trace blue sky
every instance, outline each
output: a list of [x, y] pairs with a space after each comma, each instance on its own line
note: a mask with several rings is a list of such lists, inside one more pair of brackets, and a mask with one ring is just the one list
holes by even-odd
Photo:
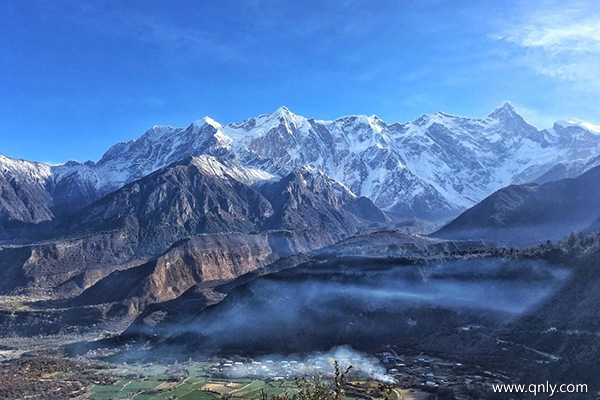
[[450, 0], [346, 1], [180, 0], [174, 1], [142, 0], [119, 1], [85, 0], [3, 0], [0, 9], [0, 152], [9, 156], [49, 162], [96, 160], [114, 143], [138, 137], [153, 124], [183, 126], [206, 115], [226, 124], [273, 111], [283, 104], [299, 115], [329, 120], [347, 114], [376, 114], [389, 123], [412, 120], [424, 113], [439, 111], [468, 116], [486, 116], [500, 101], [509, 100], [525, 118], [541, 128], [550, 126], [554, 120], [575, 117], [600, 124], [600, 8], [591, 1], [472, 1]]

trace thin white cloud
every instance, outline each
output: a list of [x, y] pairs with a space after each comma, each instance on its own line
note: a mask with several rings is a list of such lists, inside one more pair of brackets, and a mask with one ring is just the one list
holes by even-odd
[[576, 17], [566, 18], [557, 12], [557, 15], [553, 16], [544, 15], [542, 18], [534, 14], [529, 22], [522, 26], [515, 27], [506, 31], [506, 40], [514, 43], [520, 46], [530, 48], [539, 48], [553, 54], [569, 52], [580, 53], [596, 53], [600, 52], [600, 16], [586, 17]]
[[596, 11], [597, 7], [587, 2], [565, 2], [561, 4], [543, 4], [534, 9], [524, 10], [519, 18], [504, 29], [502, 33], [491, 37], [492, 39], [504, 41], [520, 49], [522, 63], [539, 74], [549, 77], [572, 83], [577, 90], [584, 91], [597, 91], [600, 87], [600, 14]]

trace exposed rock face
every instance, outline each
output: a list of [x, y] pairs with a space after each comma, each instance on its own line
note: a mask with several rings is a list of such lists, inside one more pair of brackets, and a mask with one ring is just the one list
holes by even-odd
[[271, 263], [282, 257], [301, 251], [307, 251], [321, 244], [322, 239], [314, 234], [304, 234], [300, 232], [271, 231], [266, 233], [252, 234], [233, 233], [219, 234], [206, 234], [197, 236], [178, 244], [156, 259], [134, 268], [114, 272], [85, 291], [73, 301], [73, 305], [87, 305], [107, 303], [125, 302], [129, 308], [129, 312], [134, 314], [142, 310], [149, 304], [175, 299], [196, 285], [201, 284], [204, 289], [233, 279]]
[[119, 231], [121, 232], [107, 232], [68, 239], [58, 239], [50, 242], [20, 247], [1, 249], [0, 257], [3, 261], [0, 265], [0, 271], [4, 274], [15, 278], [0, 281], [0, 293], [18, 293], [24, 291], [35, 292], [58, 288], [61, 296], [77, 293], [92, 282], [116, 269], [125, 268], [140, 262], [136, 258], [136, 251], [138, 247], [136, 232]]
[[540, 185], [527, 185], [511, 186], [496, 192], [477, 205], [465, 212], [434, 235], [439, 237], [461, 239], [486, 239], [517, 244], [523, 243], [528, 244], [552, 239], [553, 240], [561, 238], [572, 232], [589, 228], [600, 216], [600, 188], [598, 184], [600, 177], [600, 167], [596, 167], [575, 178], [569, 178]]
[[[94, 304], [116, 302], [136, 298], [143, 302], [153, 302], [169, 300], [177, 297], [197, 283], [232, 279], [244, 273], [263, 265], [275, 257], [271, 248], [266, 234], [251, 235], [230, 233], [226, 234], [200, 235], [174, 247], [156, 259], [137, 267], [113, 273], [84, 292], [75, 300], [76, 304]], [[120, 290], [114, 291], [115, 284], [119, 286]]]
[[344, 186], [313, 168], [306, 166], [296, 170], [276, 183], [266, 184], [260, 190], [272, 204], [274, 212], [266, 222], [266, 226], [272, 228], [307, 230], [322, 230], [334, 233], [353, 233], [364, 227], [366, 221], [385, 223], [389, 219], [369, 199], [359, 198]]

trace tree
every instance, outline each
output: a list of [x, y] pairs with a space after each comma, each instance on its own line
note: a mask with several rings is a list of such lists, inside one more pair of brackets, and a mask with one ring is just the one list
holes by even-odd
[[284, 392], [282, 395], [275, 395], [269, 396], [262, 389], [259, 400], [343, 400], [345, 397], [345, 387], [348, 373], [352, 368], [351, 364], [343, 373], [340, 369], [337, 360], [333, 365], [335, 369], [333, 382], [329, 382], [324, 380], [321, 374], [308, 378], [305, 377], [296, 379], [296, 387], [292, 394]]

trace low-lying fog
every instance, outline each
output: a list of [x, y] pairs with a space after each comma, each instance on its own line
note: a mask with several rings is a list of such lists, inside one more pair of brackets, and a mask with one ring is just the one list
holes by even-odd
[[181, 334], [192, 340], [201, 352], [226, 349], [241, 351], [292, 351], [324, 349], [337, 345], [348, 344], [364, 349], [368, 342], [375, 344], [419, 336], [424, 337], [442, 330], [455, 330], [469, 324], [505, 323], [539, 303], [559, 287], [568, 275], [567, 271], [539, 261], [522, 261], [491, 259], [475, 259], [426, 265], [373, 266], [317, 265], [307, 268], [296, 268], [260, 278], [233, 290], [222, 303], [203, 312], [191, 323], [157, 333], [174, 338]]

